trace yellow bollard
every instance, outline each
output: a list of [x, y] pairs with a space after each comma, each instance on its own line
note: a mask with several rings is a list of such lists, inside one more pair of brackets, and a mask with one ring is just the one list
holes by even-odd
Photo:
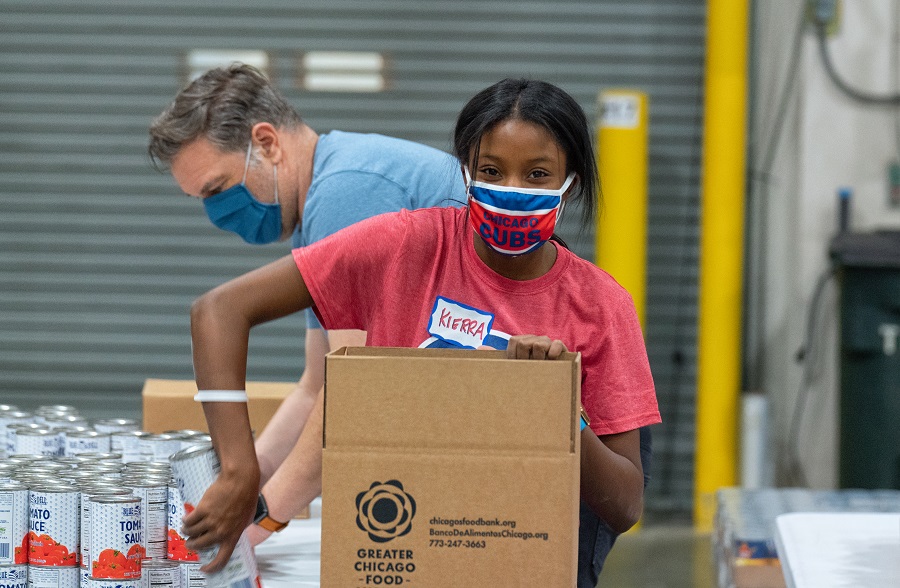
[[735, 485], [737, 478], [737, 427], [741, 362], [741, 329], [744, 213], [748, 22], [749, 18], [749, 0], [709, 0], [708, 5], [702, 176], [702, 219], [701, 223], [695, 473], [694, 494], [694, 523], [697, 530], [707, 533], [712, 529], [715, 505], [714, 493], [719, 487]]
[[601, 112], [598, 128], [598, 166], [602, 187], [602, 207], [598, 216], [596, 235], [596, 253], [597, 265], [612, 275], [632, 296], [642, 327], [645, 327], [646, 284], [648, 152], [648, 100], [645, 93], [629, 90], [608, 90], [600, 93], [599, 98]]
[[[645, 328], [647, 224], [648, 146], [648, 99], [645, 93], [631, 90], [618, 89], [601, 92], [598, 98], [600, 109], [597, 137], [598, 168], [601, 180], [603, 199], [597, 222], [596, 239], [596, 255], [597, 265], [612, 275], [632, 296], [642, 328]], [[640, 520], [629, 532], [640, 530]]]

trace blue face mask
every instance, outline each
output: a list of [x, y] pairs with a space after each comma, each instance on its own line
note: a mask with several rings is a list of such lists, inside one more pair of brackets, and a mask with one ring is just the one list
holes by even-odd
[[252, 144], [252, 140], [248, 147], [244, 175], [241, 183], [219, 193], [203, 199], [203, 204], [210, 221], [218, 228], [236, 233], [247, 242], [253, 244], [265, 244], [277, 241], [282, 234], [282, 223], [281, 208], [278, 199], [277, 166], [273, 166], [275, 202], [271, 204], [258, 201], [245, 185], [246, 178], [249, 167]]

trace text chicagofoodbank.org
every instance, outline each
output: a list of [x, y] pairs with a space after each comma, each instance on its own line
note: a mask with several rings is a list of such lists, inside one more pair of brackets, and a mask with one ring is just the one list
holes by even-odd
[[516, 530], [516, 520], [502, 520], [498, 518], [441, 517], [435, 516], [428, 521], [431, 526], [429, 533], [431, 537], [453, 537], [464, 538], [468, 537], [513, 539], [524, 540], [537, 539], [547, 541], [549, 536], [547, 532]]

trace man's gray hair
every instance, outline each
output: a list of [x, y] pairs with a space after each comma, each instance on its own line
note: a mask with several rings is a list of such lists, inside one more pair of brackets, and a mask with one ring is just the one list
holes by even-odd
[[161, 168], [170, 163], [183, 146], [200, 137], [204, 137], [221, 150], [228, 152], [246, 149], [253, 125], [265, 121], [278, 128], [297, 128], [303, 121], [295, 109], [259, 70], [249, 65], [235, 63], [228, 67], [209, 70], [191, 83], [178, 94], [174, 100], [150, 125], [148, 152], [154, 167]]

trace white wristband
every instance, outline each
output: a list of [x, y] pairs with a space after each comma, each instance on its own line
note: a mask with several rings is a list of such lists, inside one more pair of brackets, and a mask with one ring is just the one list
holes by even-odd
[[246, 403], [248, 399], [246, 392], [243, 390], [201, 390], [194, 396], [194, 400], [198, 402], [233, 402], [237, 403], [242, 402]]

